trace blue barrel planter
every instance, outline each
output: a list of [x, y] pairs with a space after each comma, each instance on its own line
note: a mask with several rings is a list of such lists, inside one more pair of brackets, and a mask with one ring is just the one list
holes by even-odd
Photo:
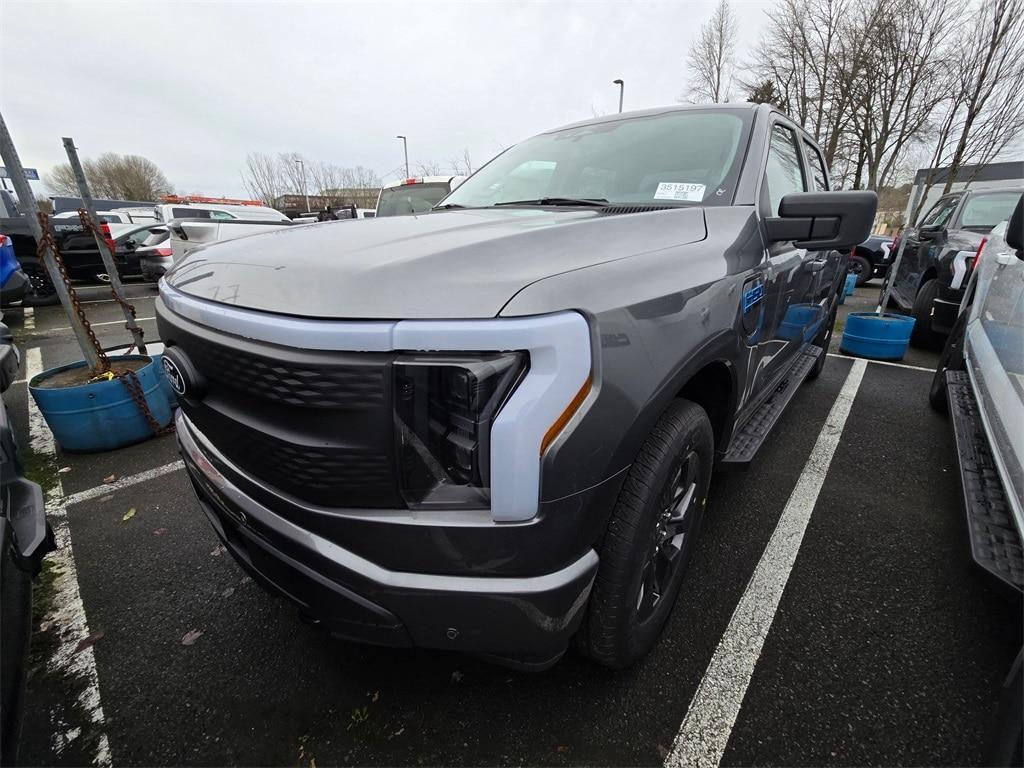
[[[162, 365], [162, 355], [165, 348], [163, 342], [146, 342], [147, 354], [153, 361], [163, 391], [172, 410], [178, 406], [177, 398], [167, 378]], [[103, 349], [110, 356], [123, 356], [129, 350], [134, 348], [134, 344], [125, 344]]]
[[912, 317], [896, 314], [878, 314], [871, 312], [852, 313], [847, 316], [839, 351], [860, 357], [882, 360], [896, 361], [903, 359], [915, 321]]
[[853, 295], [855, 291], [857, 280], [857, 274], [847, 274], [845, 281], [845, 295], [848, 296]]
[[[87, 366], [83, 360], [41, 372], [28, 382], [29, 390], [52, 432], [63, 450], [77, 452], [93, 452], [111, 450], [142, 441], [153, 435], [149, 425], [121, 381], [113, 379], [66, 387], [45, 388], [38, 386], [47, 379], [61, 372]], [[141, 360], [147, 363], [135, 372], [144, 394], [150, 412], [161, 427], [170, 423], [172, 416], [170, 405], [162, 390], [157, 368], [148, 356], [130, 355], [119, 358], [123, 360]]]

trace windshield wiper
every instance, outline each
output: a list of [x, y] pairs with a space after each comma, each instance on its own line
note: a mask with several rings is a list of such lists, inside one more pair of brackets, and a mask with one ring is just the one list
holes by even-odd
[[493, 207], [501, 206], [524, 205], [567, 206], [588, 206], [601, 207], [608, 204], [607, 199], [599, 198], [578, 198], [556, 197], [547, 197], [542, 198], [527, 200], [496, 202]]
[[468, 207], [460, 204], [453, 204], [449, 203], [449, 204], [438, 205], [433, 207], [433, 210], [441, 210], [462, 209]]

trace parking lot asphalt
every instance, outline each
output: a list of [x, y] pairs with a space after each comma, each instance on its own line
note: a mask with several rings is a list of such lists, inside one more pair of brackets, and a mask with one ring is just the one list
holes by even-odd
[[[37, 591], [37, 619], [21, 758], [26, 765], [76, 765], [108, 760], [114, 764], [659, 765], [665, 761], [720, 642], [805, 468], [855, 362], [831, 356], [820, 380], [804, 385], [750, 468], [715, 473], [705, 527], [664, 637], [649, 658], [623, 673], [597, 668], [572, 651], [546, 674], [524, 674], [455, 654], [367, 647], [335, 640], [301, 621], [291, 607], [259, 590], [220, 548], [179, 469], [172, 435], [103, 455], [29, 456], [28, 466], [50, 492], [72, 545], [76, 588], [88, 625], [69, 637], [51, 625], [68, 593], [50, 568]], [[950, 427], [927, 407], [928, 370], [869, 363], [864, 372], [734, 724], [724, 723], [722, 765], [981, 765], [997, 691], [1021, 642], [1021, 604], [1004, 598], [970, 562]], [[60, 308], [37, 308], [26, 317], [16, 310], [5, 315], [24, 354], [44, 369], [77, 358], [75, 343]], [[103, 343], [127, 342], [115, 305], [87, 304]], [[19, 382], [4, 396], [24, 447], [31, 445], [26, 386]], [[90, 635], [95, 642], [77, 655], [94, 660], [94, 675], [59, 661]], [[873, 310], [878, 288], [871, 282], [843, 305], [846, 311]], [[154, 290], [138, 283], [129, 288], [140, 317], [151, 317]], [[934, 367], [935, 353], [914, 351], [905, 362], [923, 369]], [[105, 477], [134, 478], [147, 477], [126, 487], [104, 486]], [[83, 289], [86, 300], [102, 301], [105, 288]], [[153, 339], [153, 321], [142, 321]]]

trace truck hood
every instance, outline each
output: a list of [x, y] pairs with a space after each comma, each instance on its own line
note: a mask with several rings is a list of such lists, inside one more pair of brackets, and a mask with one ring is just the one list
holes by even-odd
[[682, 208], [642, 213], [610, 215], [598, 209], [562, 209], [490, 208], [431, 212], [425, 215], [319, 223], [223, 242], [195, 251], [164, 277], [170, 286], [194, 297], [268, 312], [316, 318], [351, 319], [416, 319], [494, 317], [515, 294], [530, 283], [556, 274], [705, 239], [707, 233], [702, 209]]

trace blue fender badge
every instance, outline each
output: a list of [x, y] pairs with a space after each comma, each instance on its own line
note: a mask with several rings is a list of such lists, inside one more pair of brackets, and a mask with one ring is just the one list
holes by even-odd
[[756, 283], [745, 289], [742, 295], [742, 310], [745, 314], [753, 307], [763, 299], [764, 291], [764, 283]]

